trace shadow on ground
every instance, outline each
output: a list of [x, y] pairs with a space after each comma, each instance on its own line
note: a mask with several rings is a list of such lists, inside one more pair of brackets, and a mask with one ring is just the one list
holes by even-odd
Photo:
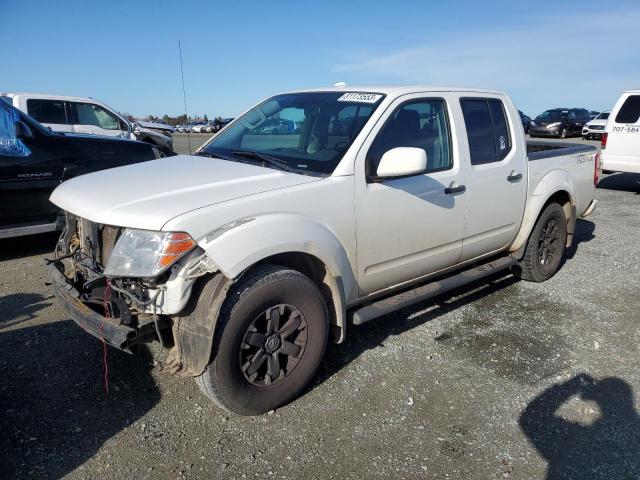
[[606, 189], [620, 191], [632, 192], [640, 195], [640, 175], [629, 173], [616, 173], [611, 175], [603, 176], [598, 183], [598, 189]]
[[571, 246], [567, 250], [563, 261], [560, 268], [562, 267], [567, 259], [571, 259], [575, 256], [580, 244], [589, 242], [595, 238], [594, 231], [595, 233], [595, 224], [589, 220], [583, 219], [578, 219], [576, 222], [573, 241]]
[[[344, 368], [364, 352], [384, 345], [384, 341], [391, 336], [399, 335], [409, 330], [434, 320], [448, 313], [464, 306], [478, 301], [501, 291], [518, 282], [517, 278], [507, 273], [503, 272], [465, 286], [429, 300], [360, 326], [349, 325], [349, 330], [346, 341], [340, 345], [330, 345], [314, 385], [320, 384]], [[589, 220], [579, 219], [576, 224], [573, 245], [566, 251], [566, 258], [572, 258], [581, 244], [588, 242], [595, 238], [595, 224]], [[425, 313], [419, 313], [432, 306], [437, 306]], [[435, 340], [442, 341], [448, 340], [444, 338]]]
[[[13, 316], [20, 316], [20, 308], [3, 309], [0, 328], [0, 448], [0, 478], [59, 478], [72, 471], [93, 456], [106, 440], [126, 428], [150, 410], [160, 400], [160, 393], [151, 375], [152, 359], [147, 349], [141, 349], [136, 357], [108, 348], [109, 394], [105, 393], [102, 343], [84, 332], [70, 320], [20, 328], [10, 327]], [[41, 308], [37, 296], [25, 294], [23, 300], [17, 295], [12, 300], [12, 305], [32, 305], [31, 315]]]
[[[359, 326], [349, 325], [349, 330], [345, 342], [340, 345], [330, 345], [314, 384], [315, 387], [320, 384], [348, 365], [366, 351], [379, 347], [384, 347], [384, 343], [389, 337], [400, 335], [409, 330], [435, 320], [444, 315], [463, 306], [474, 302], [500, 291], [518, 282], [517, 278], [512, 275], [502, 273], [444, 294], [429, 300], [401, 310], [395, 313]], [[419, 313], [424, 310], [436, 306], [425, 313]]]
[[[622, 379], [613, 377], [595, 380], [588, 375], [580, 374], [563, 383], [555, 384], [531, 401], [521, 415], [520, 426], [530, 441], [548, 463], [547, 480], [571, 479], [640, 479], [640, 418], [634, 407], [633, 391], [630, 385]], [[559, 415], [559, 409], [573, 397], [596, 403], [600, 413], [599, 417], [589, 425], [568, 420]]]
[[21, 294], [10, 294], [0, 298], [0, 332], [5, 329], [34, 318], [36, 313], [51, 304], [51, 300], [39, 294], [33, 293]]

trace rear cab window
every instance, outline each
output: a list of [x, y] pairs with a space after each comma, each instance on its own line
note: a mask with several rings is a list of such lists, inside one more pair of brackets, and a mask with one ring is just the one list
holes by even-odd
[[460, 101], [466, 128], [471, 160], [471, 165], [480, 165], [503, 160], [511, 150], [512, 145], [509, 125], [502, 100], [491, 98], [462, 98]]
[[40, 123], [66, 125], [70, 124], [64, 100], [40, 99], [27, 99], [27, 111], [29, 115]]
[[640, 95], [632, 95], [627, 97], [617, 114], [615, 118], [615, 123], [628, 124], [636, 124], [640, 119]]

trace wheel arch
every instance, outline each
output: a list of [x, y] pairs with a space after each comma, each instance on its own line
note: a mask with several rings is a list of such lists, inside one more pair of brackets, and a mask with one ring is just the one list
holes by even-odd
[[340, 342], [344, 339], [346, 330], [346, 304], [357, 292], [357, 284], [346, 248], [329, 228], [304, 215], [279, 213], [262, 215], [238, 221], [226, 227], [222, 227], [207, 235], [199, 243], [222, 274], [233, 280], [240, 278], [244, 273], [261, 264], [272, 264], [285, 266], [305, 274], [317, 284], [323, 294], [329, 308], [333, 335], [336, 341]]
[[327, 305], [332, 338], [336, 343], [340, 343], [344, 340], [346, 333], [346, 304], [341, 277], [333, 275], [329, 267], [319, 258], [306, 252], [296, 251], [288, 251], [269, 256], [261, 260], [248, 269], [250, 270], [261, 264], [270, 264], [283, 266], [299, 272], [310, 278], [318, 287]]
[[[546, 189], [540, 187], [543, 182], [538, 185], [541, 191], [536, 190], [530, 198], [527, 206], [525, 210], [523, 221], [519, 232], [510, 249], [511, 254], [517, 258], [522, 258], [529, 237], [538, 219], [549, 203], [557, 203], [563, 208], [567, 222], [567, 237], [566, 246], [568, 247], [572, 244], [576, 220], [577, 218], [575, 196], [571, 193], [572, 188], [566, 188]], [[569, 184], [558, 184], [561, 186], [569, 187]]]

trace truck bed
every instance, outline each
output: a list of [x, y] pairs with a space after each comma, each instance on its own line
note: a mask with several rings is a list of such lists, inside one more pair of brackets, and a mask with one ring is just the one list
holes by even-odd
[[527, 152], [529, 161], [540, 160], [538, 159], [583, 153], [593, 153], [597, 152], [597, 147], [590, 145], [567, 143], [536, 141], [527, 141]]
[[528, 180], [528, 188], [532, 195], [536, 195], [535, 191], [544, 190], [544, 183], [550, 181], [563, 181], [562, 172], [567, 172], [573, 187], [575, 197], [574, 199], [577, 215], [580, 216], [588, 209], [593, 197], [594, 186], [593, 181], [596, 157], [598, 149], [591, 145], [537, 141], [529, 141], [527, 145], [529, 175]]

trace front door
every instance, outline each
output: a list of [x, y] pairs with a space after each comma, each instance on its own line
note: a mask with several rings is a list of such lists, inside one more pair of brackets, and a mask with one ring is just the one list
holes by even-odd
[[[356, 213], [356, 226], [358, 278], [362, 296], [392, 286], [398, 285], [456, 264], [460, 256], [465, 224], [466, 194], [466, 169], [462, 167], [457, 146], [452, 143], [450, 112], [446, 98], [423, 98], [414, 95], [401, 98], [390, 108], [391, 114], [376, 127], [361, 149], [356, 164]], [[427, 155], [427, 169], [422, 173], [401, 178], [389, 179], [376, 178], [377, 167], [383, 154], [395, 147], [411, 147], [424, 149]]]
[[70, 103], [71, 117], [73, 121], [73, 129], [75, 133], [124, 137], [129, 138], [127, 127], [121, 119], [113, 113], [99, 105], [90, 103], [85, 103], [72, 101]]

